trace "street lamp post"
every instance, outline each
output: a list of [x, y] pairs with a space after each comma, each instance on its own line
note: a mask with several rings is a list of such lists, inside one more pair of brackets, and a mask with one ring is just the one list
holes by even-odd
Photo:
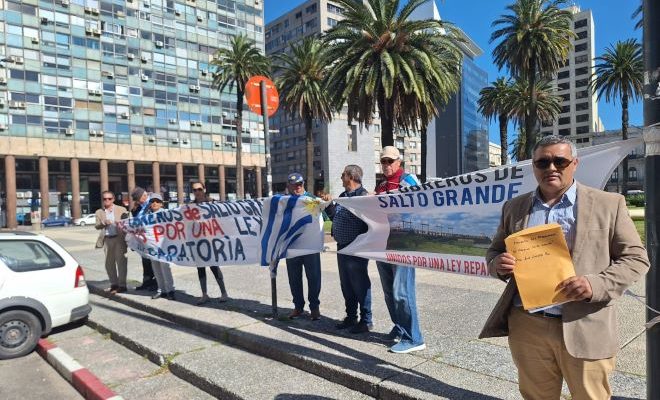
[[264, 128], [265, 150], [265, 158], [267, 177], [266, 176], [267, 184], [267, 197], [271, 197], [273, 195], [272, 186], [272, 170], [270, 148], [269, 119], [267, 109], [267, 100], [266, 81], [262, 80], [260, 83], [260, 88], [262, 109], [263, 123]]
[[[645, 161], [645, 184], [646, 200], [645, 213], [646, 245], [651, 265], [646, 282], [647, 306], [656, 310], [660, 309], [660, 273], [657, 269], [658, 251], [658, 243], [660, 232], [660, 177], [657, 172], [660, 168], [660, 94], [656, 93], [660, 84], [660, 3], [656, 0], [644, 0], [643, 7], [644, 90], [644, 139], [646, 144]], [[660, 374], [660, 323], [649, 328], [646, 335], [647, 341], [647, 399], [660, 399], [660, 382], [657, 378]], [[647, 322], [656, 317], [654, 312], [647, 309]]]

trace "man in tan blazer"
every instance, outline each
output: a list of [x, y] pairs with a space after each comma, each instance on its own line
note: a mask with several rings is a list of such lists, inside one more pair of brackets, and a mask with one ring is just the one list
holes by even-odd
[[127, 291], [126, 283], [127, 275], [127, 247], [124, 235], [122, 231], [118, 229], [115, 223], [128, 216], [128, 212], [124, 207], [114, 204], [115, 198], [113, 192], [105, 190], [102, 194], [102, 201], [103, 207], [95, 212], [96, 217], [95, 228], [100, 231], [96, 244], [96, 248], [104, 248], [106, 257], [105, 262], [105, 266], [111, 285], [109, 290], [110, 294], [115, 294]]
[[[583, 186], [573, 179], [578, 163], [576, 146], [565, 137], [549, 136], [536, 143], [533, 154], [533, 168], [538, 187], [536, 191], [518, 196], [504, 204], [500, 225], [486, 256], [491, 275], [508, 282], [503, 293], [480, 334], [480, 338], [502, 336], [508, 336], [510, 349], [519, 374], [519, 389], [525, 399], [560, 399], [562, 379], [566, 380], [573, 399], [607, 399], [612, 395], [608, 376], [614, 368], [618, 345], [614, 300], [620, 297], [627, 287], [642, 277], [650, 267], [647, 254], [628, 212], [623, 196]], [[561, 224], [577, 275], [560, 283], [559, 288], [572, 301], [535, 313], [523, 311], [515, 281], [512, 274], [516, 267], [515, 258], [506, 251], [504, 240], [508, 235], [529, 227], [552, 222]]]

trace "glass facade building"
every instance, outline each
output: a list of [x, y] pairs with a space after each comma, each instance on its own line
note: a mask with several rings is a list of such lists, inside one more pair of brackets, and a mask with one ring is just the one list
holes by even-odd
[[[104, 1], [92, 0], [16, 1], [0, 0], [0, 153], [6, 159], [0, 165], [0, 186], [5, 222], [11, 227], [10, 208], [15, 208], [19, 214], [35, 202], [30, 200], [38, 196], [42, 213], [79, 215], [82, 211], [93, 212], [100, 204], [100, 191], [109, 189], [120, 195], [136, 184], [158, 190], [180, 203], [188, 200], [188, 182], [201, 178], [209, 184], [209, 191], [217, 198], [230, 197], [235, 190], [236, 114], [235, 93], [222, 93], [211, 87], [214, 68], [211, 63], [217, 49], [227, 46], [232, 35], [244, 34], [256, 41], [258, 47], [263, 49], [263, 2], [259, 0], [146, 0]], [[246, 192], [261, 196], [261, 168], [265, 165], [263, 128], [257, 116], [246, 111], [243, 116], [243, 164], [246, 170]]]

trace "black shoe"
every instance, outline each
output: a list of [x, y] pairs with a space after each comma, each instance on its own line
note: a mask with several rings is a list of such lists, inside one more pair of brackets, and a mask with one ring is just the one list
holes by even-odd
[[166, 297], [167, 295], [167, 293], [160, 292], [156, 292], [155, 294], [150, 297], [153, 299], [157, 299], [162, 297]]
[[177, 299], [175, 297], [175, 292], [173, 291], [166, 293], [166, 298], [169, 300], [173, 300]]
[[370, 332], [373, 328], [373, 324], [368, 324], [362, 321], [350, 328], [349, 332], [354, 334], [365, 333]]
[[349, 318], [351, 317], [347, 317], [342, 321], [334, 326], [338, 329], [344, 329], [352, 327], [356, 325], [357, 323], [357, 319]]

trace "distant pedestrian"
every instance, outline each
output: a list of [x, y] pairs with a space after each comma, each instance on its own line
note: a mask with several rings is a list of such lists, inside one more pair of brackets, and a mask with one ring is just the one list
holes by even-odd
[[[152, 260], [152, 267], [158, 286], [156, 293], [152, 297], [153, 300], [162, 297], [171, 300], [175, 300], [175, 290], [170, 265], [168, 262]], [[163, 200], [161, 194], [154, 193], [150, 196], [149, 205], [149, 209], [148, 213], [156, 213], [164, 211], [163, 206]]]
[[[368, 265], [369, 259], [338, 253], [337, 258], [341, 290], [345, 301], [346, 316], [343, 321], [335, 326], [339, 329], [350, 328], [350, 333], [361, 333], [368, 332], [373, 329], [371, 305], [371, 284], [368, 273]], [[368, 228], [365, 222], [360, 219], [346, 208], [332, 201], [325, 209], [328, 216], [332, 221], [332, 236], [336, 239], [338, 251], [349, 245], [361, 234], [367, 232]], [[362, 185], [363, 170], [357, 165], [347, 165], [341, 176], [342, 184], [345, 190], [339, 197], [367, 196], [369, 193]], [[323, 200], [327, 201], [331, 200], [331, 195], [323, 195]], [[358, 307], [360, 312], [360, 319], [358, 322]]]
[[[132, 216], [135, 217], [141, 216], [147, 212], [149, 208], [149, 194], [142, 187], [136, 186], [131, 192], [131, 197], [134, 202], [134, 206], [131, 212]], [[135, 289], [140, 290], [155, 291], [157, 288], [157, 284], [152, 267], [151, 259], [142, 256], [143, 279], [142, 284]]]
[[[389, 333], [389, 338], [398, 342], [389, 349], [395, 353], [407, 353], [422, 350], [426, 348], [419, 325], [418, 314], [416, 304], [415, 268], [377, 261], [377, 265], [387, 307], [391, 318], [395, 325]], [[405, 173], [401, 165], [401, 156], [398, 149], [392, 146], [387, 146], [382, 149], [380, 156], [380, 162], [384, 178], [376, 187], [376, 194], [382, 194], [405, 187], [420, 184], [414, 174]]]
[[[294, 319], [303, 315], [305, 302], [303, 290], [303, 285], [302, 276], [304, 267], [308, 285], [308, 297], [311, 319], [316, 320], [320, 320], [319, 297], [321, 286], [321, 272], [320, 253], [310, 254], [286, 259], [287, 273], [291, 292], [293, 297], [294, 309], [289, 315], [289, 319]], [[306, 191], [304, 185], [304, 179], [300, 173], [297, 172], [289, 174], [287, 182], [287, 190], [290, 195], [299, 196], [315, 197]]]
[[104, 248], [105, 254], [105, 266], [111, 285], [108, 293], [112, 294], [126, 292], [127, 288], [127, 258], [126, 254], [127, 250], [127, 245], [122, 231], [118, 229], [115, 223], [128, 216], [128, 212], [124, 207], [114, 204], [115, 198], [114, 193], [110, 191], [103, 191], [102, 198], [103, 207], [95, 212], [96, 219], [95, 224], [95, 228], [100, 231], [96, 244], [96, 248]]
[[[217, 283], [218, 283], [221, 295], [218, 299], [219, 302], [225, 302], [229, 300], [229, 297], [226, 289], [223, 275], [218, 266], [211, 266], [209, 267]], [[196, 305], [202, 305], [210, 301], [209, 295], [208, 297], [206, 267], [198, 267], [197, 270], [202, 293], [202, 297], [197, 301]], [[193, 192], [195, 204], [214, 201], [206, 195], [205, 186], [202, 182], [193, 182], [191, 186]]]

